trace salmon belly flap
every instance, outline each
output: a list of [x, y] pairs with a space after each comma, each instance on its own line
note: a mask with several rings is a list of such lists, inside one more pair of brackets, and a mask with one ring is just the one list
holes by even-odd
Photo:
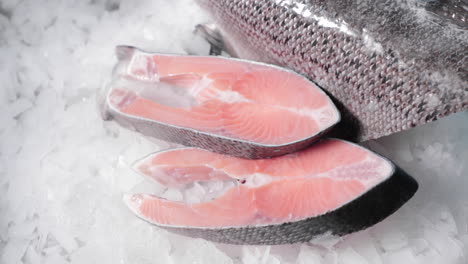
[[[208, 57], [158, 54], [148, 53], [129, 47], [118, 47], [119, 62], [116, 66], [113, 81], [106, 93], [105, 100], [106, 115], [111, 118], [148, 136], [157, 137], [185, 145], [203, 148], [220, 153], [249, 158], [263, 158], [282, 155], [304, 148], [339, 122], [340, 114], [328, 96], [315, 85], [303, 77], [291, 71], [274, 66], [252, 62], [218, 57]], [[254, 153], [256, 147], [270, 149], [265, 154], [244, 154], [235, 149], [252, 148]], [[207, 141], [218, 142], [210, 145]], [[163, 136], [171, 133], [175, 136]]]

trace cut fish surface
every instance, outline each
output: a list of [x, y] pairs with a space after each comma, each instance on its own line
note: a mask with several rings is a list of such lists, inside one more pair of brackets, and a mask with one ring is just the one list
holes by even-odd
[[105, 116], [144, 134], [185, 145], [202, 148], [221, 153], [248, 158], [264, 158], [290, 153], [301, 149], [309, 145], [325, 132], [339, 122], [340, 114], [326, 94], [305, 78], [291, 71], [274, 66], [252, 62], [216, 57], [169, 55], [146, 53], [130, 47], [117, 47], [119, 62], [116, 67], [114, 79], [105, 96]]
[[277, 244], [307, 241], [318, 235], [329, 232], [336, 235], [341, 235], [363, 229], [378, 222], [392, 213], [401, 206], [413, 195], [417, 188], [417, 184], [412, 178], [393, 166], [391, 162], [359, 146], [341, 140], [327, 139], [314, 144], [314, 146], [299, 152], [269, 159], [251, 160], [223, 155], [196, 148], [183, 148], [164, 151], [153, 154], [136, 163], [135, 169], [142, 174], [164, 185], [182, 190], [195, 182], [219, 181], [232, 184], [216, 197], [210, 197], [211, 200], [202, 199], [197, 203], [189, 203], [185, 201], [173, 201], [149, 194], [133, 194], [125, 197], [125, 201], [131, 210], [145, 220], [176, 232], [226, 243], [245, 244]]

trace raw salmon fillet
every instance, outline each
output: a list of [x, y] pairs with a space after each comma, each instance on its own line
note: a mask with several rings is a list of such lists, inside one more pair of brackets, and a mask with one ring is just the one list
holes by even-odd
[[196, 203], [181, 201], [174, 201], [148, 194], [135, 194], [126, 196], [124, 200], [132, 211], [140, 217], [150, 222], [173, 231], [225, 243], [246, 244], [277, 244], [307, 241], [318, 235], [329, 233], [336, 235], [341, 235], [366, 228], [382, 220], [400, 207], [413, 195], [417, 188], [417, 183], [402, 171], [395, 168], [391, 162], [360, 146], [342, 140], [328, 139], [319, 142], [307, 149], [299, 152], [269, 159], [250, 160], [219, 154], [196, 148], [183, 148], [164, 151], [153, 154], [136, 163], [135, 168], [138, 172], [166, 186], [182, 190], [195, 183], [220, 181], [234, 183], [217, 197]]
[[138, 131], [145, 135], [159, 138], [188, 146], [198, 147], [225, 154], [248, 158], [262, 158], [276, 156], [293, 152], [308, 146], [326, 131], [339, 122], [340, 114], [328, 96], [315, 85], [302, 76], [288, 70], [264, 64], [220, 57], [209, 57], [155, 54], [142, 52], [134, 48], [121, 46], [116, 49], [119, 59], [113, 81], [105, 97], [105, 118], [116, 120], [120, 124]]

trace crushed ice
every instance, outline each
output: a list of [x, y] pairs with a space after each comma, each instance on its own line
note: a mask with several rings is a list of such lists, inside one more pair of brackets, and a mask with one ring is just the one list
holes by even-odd
[[174, 187], [166, 187], [148, 179], [135, 187], [130, 191], [133, 193], [145, 193], [154, 195], [168, 200], [193, 204], [207, 202], [222, 196], [227, 191], [239, 185], [238, 180], [224, 181], [199, 181], [190, 183], [176, 188]]
[[[460, 113], [418, 128], [368, 143], [369, 147], [392, 159], [420, 182], [420, 189], [414, 198], [398, 212], [374, 227], [345, 237], [329, 248], [308, 243], [267, 247], [220, 245], [198, 239], [192, 239], [172, 234], [148, 224], [135, 217], [121, 201], [122, 195], [143, 182], [142, 178], [131, 171], [130, 164], [148, 153], [156, 151], [161, 145], [112, 124], [103, 124], [96, 110], [96, 90], [103, 85], [111, 73], [116, 45], [124, 44], [162, 52], [180, 53], [207, 50], [206, 46], [192, 47], [192, 31], [194, 25], [208, 20], [190, 0], [163, 1], [159, 0], [35, 1], [31, 0], [15, 1], [7, 0], [0, 3], [0, 76], [2, 83], [0, 94], [0, 263], [269, 263], [365, 263], [380, 264], [407, 263], [462, 264], [467, 262], [468, 240], [468, 173], [468, 113]], [[197, 185], [193, 192], [202, 191]]]

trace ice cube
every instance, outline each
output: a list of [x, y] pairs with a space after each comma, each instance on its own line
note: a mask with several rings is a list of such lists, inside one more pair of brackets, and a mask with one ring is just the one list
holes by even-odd
[[174, 201], [183, 201], [183, 194], [180, 190], [174, 189], [167, 189], [162, 196], [163, 198]]
[[[383, 259], [385, 264], [397, 263], [414, 264], [423, 263], [427, 263], [425, 262], [421, 262], [421, 259], [416, 258], [411, 249], [406, 247], [407, 248], [403, 248], [393, 251], [384, 253], [383, 255]], [[446, 262], [449, 263], [451, 262]]]
[[296, 263], [299, 264], [305, 264], [314, 263], [312, 264], [319, 263], [323, 263], [323, 261], [322, 252], [318, 249], [313, 247], [307, 246], [304, 244], [300, 246], [300, 251], [297, 258]]
[[363, 231], [348, 235], [344, 240], [344, 244], [349, 245], [360, 255], [366, 259], [368, 263], [377, 264], [382, 264], [382, 260], [380, 256], [381, 255], [376, 246], [374, 241], [370, 235], [369, 230], [365, 230]]
[[26, 239], [10, 238], [8, 241], [6, 245], [2, 250], [0, 257], [1, 263], [19, 263], [21, 259], [24, 255], [28, 246], [29, 242], [30, 241]]
[[343, 247], [339, 247], [337, 248], [338, 254], [338, 263], [341, 264], [371, 264], [371, 263], [367, 261], [364, 257], [357, 253], [354, 249], [350, 247], [346, 247], [342, 248]]

